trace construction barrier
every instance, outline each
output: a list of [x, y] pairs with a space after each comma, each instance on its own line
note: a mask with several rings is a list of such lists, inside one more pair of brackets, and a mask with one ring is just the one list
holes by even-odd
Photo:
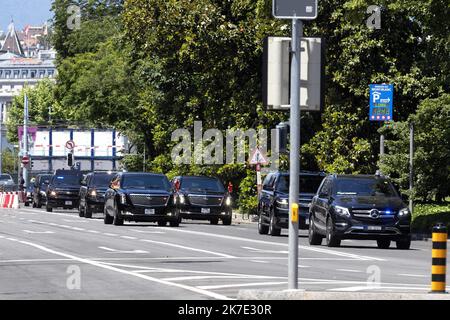
[[20, 208], [19, 201], [19, 193], [17, 192], [1, 192], [0, 195], [0, 209], [18, 209]]
[[447, 228], [444, 224], [440, 223], [433, 227], [432, 240], [432, 272], [431, 293], [445, 293], [446, 287], [446, 268], [447, 246]]

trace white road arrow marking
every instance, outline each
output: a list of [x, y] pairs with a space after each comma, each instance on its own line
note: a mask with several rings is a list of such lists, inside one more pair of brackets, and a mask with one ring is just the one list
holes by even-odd
[[138, 250], [126, 251], [118, 250], [106, 247], [101, 246], [97, 248], [101, 249], [106, 250], [106, 251], [114, 253], [134, 254], [145, 254], [149, 252], [142, 250]]

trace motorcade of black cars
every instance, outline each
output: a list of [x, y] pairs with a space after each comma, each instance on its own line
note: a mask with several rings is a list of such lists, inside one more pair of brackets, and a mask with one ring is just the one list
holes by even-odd
[[34, 182], [32, 185], [33, 190], [32, 193], [32, 207], [37, 208], [41, 208], [46, 202], [46, 192], [49, 184], [52, 177], [52, 174], [38, 174], [35, 178]]
[[168, 221], [171, 227], [178, 227], [182, 218], [176, 212], [174, 205], [173, 189], [171, 184], [166, 176], [162, 174], [146, 173], [118, 173], [113, 179], [108, 190], [105, 193], [104, 224], [123, 225], [124, 221], [147, 222], [157, 222], [159, 226], [166, 226]]
[[312, 202], [310, 212], [309, 241], [311, 245], [320, 245], [325, 237], [327, 246], [334, 247], [340, 245], [342, 239], [357, 239], [376, 240], [379, 248], [389, 248], [391, 241], [396, 241], [397, 249], [409, 249], [411, 242], [410, 232], [411, 218], [410, 211], [388, 178], [380, 174], [374, 175], [330, 175], [324, 180]]
[[[277, 171], [267, 175], [263, 182], [262, 190], [258, 202], [258, 232], [261, 234], [268, 234], [274, 236], [280, 236], [282, 228], [288, 228], [289, 223], [289, 191], [290, 177], [288, 172], [283, 172]], [[312, 199], [325, 176], [325, 173], [321, 172], [301, 171], [299, 177], [299, 185], [300, 189], [299, 196], [299, 229], [308, 229], [309, 219], [309, 207]]]
[[92, 218], [93, 213], [104, 213], [105, 193], [109, 187], [114, 175], [112, 172], [92, 172], [85, 175], [81, 183], [80, 191], [79, 212], [79, 217]]
[[53, 208], [57, 208], [70, 209], [78, 208], [79, 204], [79, 193], [81, 184], [82, 176], [81, 171], [77, 170], [56, 170], [50, 181], [46, 194], [47, 201], [46, 202], [46, 211], [49, 212], [53, 211]]
[[231, 196], [219, 179], [214, 177], [200, 176], [178, 176], [173, 179], [172, 182], [176, 191], [175, 196], [175, 203], [177, 212], [183, 219], [198, 220], [209, 220], [212, 225], [217, 225], [220, 219], [224, 225], [231, 225], [232, 221], [232, 200]]

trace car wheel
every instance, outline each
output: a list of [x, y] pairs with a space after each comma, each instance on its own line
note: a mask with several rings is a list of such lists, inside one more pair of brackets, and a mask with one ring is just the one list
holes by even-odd
[[170, 227], [179, 227], [179, 220], [174, 220], [176, 221], [170, 221], [169, 223]]
[[168, 224], [167, 223], [166, 221], [159, 221], [157, 222], [158, 226], [163, 227], [164, 227]]
[[275, 220], [275, 216], [272, 212], [270, 220], [269, 229], [268, 231], [269, 235], [274, 236], [279, 236], [281, 233], [281, 228], [278, 228], [276, 225]]
[[223, 219], [222, 220], [223, 225], [227, 225], [228, 226], [232, 224], [232, 216], [230, 215], [228, 216], [227, 216]]
[[85, 219], [86, 218], [91, 219], [92, 217], [93, 212], [89, 207], [90, 206], [85, 207], [84, 212]]
[[48, 206], [47, 204], [46, 207], [46, 212], [52, 212], [53, 210], [53, 208]]
[[409, 236], [407, 239], [396, 241], [396, 245], [397, 249], [405, 250], [409, 250], [411, 245], [411, 239]]
[[333, 229], [333, 222], [330, 216], [327, 220], [326, 225], [326, 245], [329, 247], [339, 247], [341, 243], [341, 241], [336, 235]]
[[218, 218], [214, 218], [210, 220], [210, 224], [213, 225], [217, 225], [219, 223], [219, 219]]
[[380, 239], [382, 240], [377, 240], [377, 244], [378, 248], [383, 249], [388, 249], [390, 246], [391, 242], [390, 240]]
[[314, 221], [311, 217], [310, 220], [308, 235], [309, 244], [312, 245], [321, 245], [323, 237], [315, 231]]
[[81, 205], [80, 203], [78, 210], [79, 212], [79, 217], [83, 217], [85, 216], [85, 212], [82, 206]]
[[108, 215], [106, 208], [104, 210], [104, 224], [112, 224], [114, 219], [114, 218]]
[[262, 219], [263, 221], [262, 213], [259, 214], [258, 225], [258, 230], [259, 234], [267, 234], [269, 230], [269, 227], [266, 225], [264, 225]]
[[35, 202], [33, 200], [32, 204], [32, 208], [36, 208], [37, 206]]

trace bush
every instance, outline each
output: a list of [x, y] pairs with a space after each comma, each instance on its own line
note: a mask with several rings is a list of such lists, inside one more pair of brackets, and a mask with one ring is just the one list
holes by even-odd
[[450, 230], [450, 203], [446, 203], [444, 204], [416, 204], [414, 207], [412, 227], [412, 232], [431, 233], [433, 226], [440, 222], [444, 223]]

